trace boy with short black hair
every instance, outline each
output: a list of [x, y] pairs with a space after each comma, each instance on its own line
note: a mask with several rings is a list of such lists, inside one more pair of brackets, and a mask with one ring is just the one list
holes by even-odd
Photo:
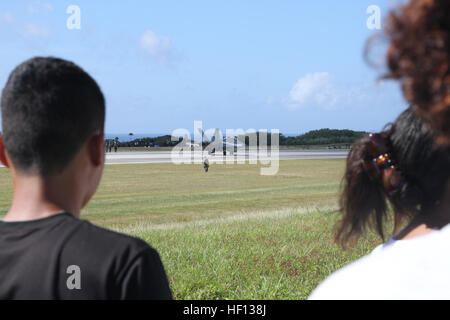
[[79, 219], [81, 210], [95, 193], [101, 177], [104, 165], [104, 135], [105, 103], [103, 95], [97, 83], [84, 71], [73, 63], [62, 59], [37, 57], [26, 61], [13, 70], [2, 92], [1, 105], [3, 134], [0, 138], [0, 161], [11, 169], [13, 184], [13, 198], [11, 208], [0, 223], [0, 299], [172, 299], [171, 293], [166, 275], [158, 253], [142, 240], [94, 226], [89, 222]]

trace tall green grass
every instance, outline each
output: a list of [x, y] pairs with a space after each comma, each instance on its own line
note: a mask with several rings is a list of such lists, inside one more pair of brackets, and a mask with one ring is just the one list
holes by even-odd
[[294, 208], [267, 212], [257, 212], [220, 219], [159, 226], [149, 225], [122, 230], [116, 227], [117, 231], [124, 231], [142, 238], [159, 250], [168, 275], [175, 298], [180, 299], [305, 299], [324, 278], [342, 266], [369, 252], [379, 243], [379, 239], [372, 235], [354, 247], [345, 251], [333, 243], [332, 237], [334, 224], [337, 217], [333, 211], [301, 208]]
[[[279, 173], [274, 176], [261, 176], [258, 165], [212, 165], [207, 174], [200, 165], [150, 164], [122, 165], [107, 165], [98, 191], [82, 213], [82, 217], [98, 225], [143, 238], [159, 251], [166, 269], [175, 298], [180, 299], [305, 299], [324, 278], [340, 267], [371, 251], [381, 241], [372, 234], [345, 251], [333, 243], [333, 231], [337, 218], [337, 199], [345, 162], [337, 159], [318, 160], [298, 160], [280, 161]], [[0, 167], [0, 212], [4, 213], [9, 209], [12, 193], [9, 170]]]

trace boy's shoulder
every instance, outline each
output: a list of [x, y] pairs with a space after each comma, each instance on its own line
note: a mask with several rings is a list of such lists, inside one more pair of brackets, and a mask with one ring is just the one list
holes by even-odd
[[[66, 248], [71, 254], [78, 253], [90, 258], [107, 263], [111, 263], [123, 261], [129, 261], [142, 254], [149, 254], [154, 256], [158, 255], [157, 251], [142, 239], [111, 230], [95, 225], [89, 221], [82, 219], [75, 218], [67, 222], [69, 230], [66, 235], [67, 237]], [[99, 260], [100, 257], [104, 260]]]
[[152, 249], [150, 245], [142, 239], [129, 235], [108, 229], [98, 226], [87, 220], [82, 219], [78, 219], [78, 235], [84, 238], [86, 240], [82, 242], [91, 242], [88, 240], [95, 241], [90, 244], [92, 245], [105, 246], [106, 248], [115, 250], [120, 249], [128, 249], [138, 251]]
[[31, 221], [17, 222], [0, 222], [0, 254], [2, 262], [0, 276], [0, 296], [18, 299], [120, 299], [165, 298], [171, 297], [169, 284], [158, 252], [148, 244], [144, 240], [97, 226], [86, 220], [76, 218], [69, 213], [64, 212], [45, 218]]

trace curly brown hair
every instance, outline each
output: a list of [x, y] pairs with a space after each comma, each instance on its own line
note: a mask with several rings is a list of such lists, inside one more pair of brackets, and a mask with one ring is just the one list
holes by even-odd
[[412, 0], [405, 4], [401, 5], [390, 13], [387, 19], [385, 33], [389, 40], [390, 44], [387, 54], [387, 65], [390, 72], [383, 78], [395, 79], [400, 81], [405, 99], [411, 103], [414, 112], [433, 128], [439, 131], [438, 142], [450, 145], [450, 12], [450, 0]]

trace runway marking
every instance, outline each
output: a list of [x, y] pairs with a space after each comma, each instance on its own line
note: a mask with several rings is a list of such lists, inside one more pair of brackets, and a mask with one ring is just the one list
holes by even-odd
[[247, 212], [243, 211], [236, 214], [229, 215], [216, 218], [209, 218], [198, 220], [183, 222], [174, 222], [157, 224], [146, 221], [140, 221], [131, 225], [125, 226], [127, 227], [112, 225], [111, 228], [116, 231], [128, 233], [132, 232], [136, 233], [149, 231], [152, 230], [159, 230], [180, 229], [188, 227], [194, 227], [196, 228], [218, 223], [223, 224], [232, 223], [238, 221], [262, 219], [282, 219], [282, 218], [322, 211], [334, 211], [338, 209], [336, 206], [323, 205], [325, 206], [315, 206], [305, 207], [287, 208], [267, 210], [260, 210]]
[[[143, 151], [141, 152], [127, 152], [107, 153], [105, 163], [109, 165], [112, 164], [139, 164], [162, 163], [171, 163], [172, 161], [170, 151], [161, 151], [147, 152]], [[339, 150], [333, 151], [325, 150], [279, 150], [279, 160], [315, 159], [339, 159], [346, 158], [348, 154], [348, 150]], [[248, 152], [244, 155], [239, 155], [232, 158], [229, 156], [224, 158], [223, 156], [210, 156], [209, 159], [211, 163], [218, 162], [223, 162], [230, 163], [240, 161], [245, 162], [249, 161], [249, 155], [251, 155], [253, 160], [264, 161], [277, 160], [266, 156], [257, 157], [257, 152]], [[196, 163], [202, 163], [201, 156], [198, 152]], [[187, 161], [191, 158], [185, 158]], [[4, 167], [2, 164], [0, 167]]]

